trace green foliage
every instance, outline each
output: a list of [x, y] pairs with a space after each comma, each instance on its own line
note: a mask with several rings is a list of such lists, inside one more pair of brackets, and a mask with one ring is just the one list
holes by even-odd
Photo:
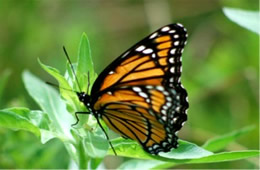
[[196, 159], [192, 159], [170, 160], [166, 161], [150, 160], [149, 161], [145, 160], [138, 160], [134, 159], [126, 162], [121, 165], [118, 169], [140, 169], [141, 166], [143, 170], [144, 169], [152, 169], [169, 168], [180, 165], [187, 164], [193, 164], [212, 163], [216, 163], [244, 159], [252, 157], [256, 157], [260, 154], [259, 150], [253, 150], [249, 151], [242, 151], [226, 152], [218, 153]]
[[[41, 122], [42, 117], [38, 117], [37, 115], [39, 115], [43, 116], [44, 115], [41, 111], [41, 114], [37, 114], [40, 112], [29, 111], [31, 110], [24, 108], [8, 108], [10, 109], [5, 109], [0, 111], [0, 126], [7, 128], [11, 128], [15, 130], [25, 130], [29, 131], [33, 133], [37, 136], [40, 136], [40, 130], [37, 126], [32, 123], [33, 121], [36, 122]], [[29, 120], [32, 120], [32, 122], [31, 121]], [[35, 118], [36, 116], [36, 120]]]
[[237, 9], [231, 8], [223, 8], [223, 11], [226, 16], [232, 21], [243, 27], [248, 29], [249, 30], [254, 32], [260, 34], [259, 25], [260, 15], [259, 11], [250, 11]]
[[[259, 0], [213, 0], [182, 1], [130, 1], [105, 3], [82, 1], [75, 2], [51, 1], [19, 1], [13, 0], [1, 1], [0, 16], [1, 21], [0, 42], [0, 167], [4, 169], [55, 169], [102, 168], [113, 169], [119, 166], [119, 169], [153, 169], [171, 168], [186, 169], [194, 168], [199, 169], [259, 169], [259, 135], [259, 128], [253, 128], [247, 125], [259, 126]], [[79, 90], [70, 66], [66, 61], [61, 49], [63, 44], [67, 47], [75, 69], [81, 89], [86, 92], [88, 75], [92, 86], [97, 75], [94, 71], [92, 59], [94, 60], [96, 72], [100, 72], [119, 55], [150, 32], [165, 24], [181, 22], [188, 30], [188, 42], [183, 54], [183, 65], [182, 82], [188, 92], [190, 107], [188, 111], [188, 120], [180, 132], [180, 148], [168, 153], [155, 156], [145, 153], [137, 142], [119, 138], [113, 139], [112, 142], [120, 156], [114, 156], [103, 133], [91, 115], [79, 115], [80, 121], [75, 127], [70, 126], [76, 121], [74, 112], [79, 111], [89, 111], [78, 100], [74, 92], [68, 90]], [[39, 79], [54, 82], [45, 71], [57, 80], [59, 86], [68, 89], [55, 89]], [[80, 34], [86, 30], [92, 46], [91, 50], [86, 34], [82, 35], [79, 43]], [[116, 136], [105, 127], [112, 138]], [[106, 155], [110, 156], [102, 161]], [[45, 65], [51, 63], [52, 67]]]
[[[72, 114], [84, 107], [79, 104], [77, 97], [75, 93], [69, 84], [69, 82], [73, 82], [72, 80], [68, 80], [60, 74], [58, 70], [49, 66], [44, 65], [39, 60], [39, 62], [43, 69], [47, 71], [51, 75], [59, 82], [60, 86], [60, 95], [51, 87], [37, 78], [29, 72], [24, 72], [23, 77], [26, 89], [32, 97], [39, 105], [43, 110], [44, 112], [48, 113], [49, 117], [51, 121], [49, 125], [50, 132], [46, 135], [52, 134], [52, 136], [59, 139], [64, 142], [65, 147], [70, 155], [72, 160], [76, 162], [80, 168], [86, 168], [93, 157], [94, 158], [99, 159], [104, 157], [108, 148], [108, 144], [103, 135], [99, 135], [101, 130], [97, 128], [93, 131], [87, 128], [89, 130], [86, 130], [82, 127], [78, 129], [73, 128], [72, 125], [76, 121]], [[86, 126], [92, 127], [95, 122], [93, 119], [86, 119], [80, 121], [88, 125]], [[87, 38], [84, 33], [82, 36], [83, 37], [81, 41], [85, 42]], [[46, 131], [40, 136], [45, 140]], [[81, 48], [87, 48], [83, 45], [80, 45], [79, 51], [82, 51]], [[86, 54], [80, 56], [88, 57]], [[91, 166], [97, 166], [92, 163]], [[81, 44], [85, 44], [81, 42]]]
[[[57, 69], [44, 65], [39, 61], [41, 67], [51, 75], [59, 82], [60, 88], [60, 94], [54, 89], [36, 77], [31, 73], [26, 70], [23, 74], [23, 78], [27, 91], [34, 100], [40, 107], [43, 111], [30, 110], [26, 108], [14, 108], [4, 109], [0, 111], [0, 126], [16, 130], [25, 130], [31, 132], [41, 139], [41, 143], [45, 143], [51, 139], [56, 138], [60, 140], [64, 145], [72, 160], [77, 164], [78, 168], [84, 169], [88, 167], [97, 168], [107, 153], [109, 145], [103, 133], [97, 125], [95, 120], [91, 117], [83, 121], [77, 128], [70, 126], [76, 121], [73, 114], [80, 109], [85, 108], [80, 104], [74, 91], [78, 87], [72, 82], [76, 82], [70, 69], [66, 72], [72, 76], [63, 77]], [[240, 136], [245, 134], [252, 130], [252, 127], [248, 127], [216, 138], [211, 139], [201, 147], [189, 142], [181, 140], [179, 148], [167, 153], [161, 153], [157, 156], [146, 153], [139, 144], [134, 141], [121, 138], [113, 139], [112, 143], [118, 155], [135, 159], [126, 162], [119, 167], [123, 169], [136, 168], [141, 164], [144, 169], [155, 168], [165, 168], [183, 164], [207, 163], [229, 161], [237, 160], [257, 156], [259, 156], [259, 151], [253, 150], [242, 151], [220, 152], [212, 153], [225, 148], [229, 143], [234, 141]], [[87, 76], [88, 72], [83, 71], [88, 69], [91, 76], [95, 75], [91, 55], [88, 40], [85, 34], [83, 34], [80, 42], [78, 62], [72, 65], [77, 66], [77, 75], [86, 75], [79, 79], [81, 88], [83, 86], [83, 82], [87, 80]], [[113, 155], [111, 147], [107, 155]], [[145, 165], [143, 159], [146, 159]], [[90, 83], [93, 83], [93, 78]], [[83, 116], [88, 117], [88, 115]]]
[[[89, 41], [86, 34], [84, 32], [83, 34], [79, 45], [78, 56], [78, 62], [77, 60], [78, 65], [76, 73], [78, 75], [77, 77], [79, 80], [80, 87], [84, 90], [82, 91], [86, 91], [87, 87], [88, 77], [90, 78], [90, 85], [92, 85], [97, 76], [97, 75], [94, 70], [94, 65], [91, 56], [91, 51]], [[92, 86], [89, 87], [90, 90]]]
[[[198, 146], [189, 142], [184, 141], [180, 140], [180, 147], [171, 152], [167, 153], [161, 153], [160, 156], [152, 156], [144, 152], [139, 145], [134, 143], [133, 141], [129, 141], [125, 142], [126, 141], [115, 142], [121, 144], [118, 144], [121, 149], [117, 149], [121, 151], [126, 151], [124, 156], [129, 157], [136, 158], [132, 160], [126, 162], [119, 167], [119, 169], [138, 169], [138, 167], [142, 166], [142, 168], [146, 169], [168, 168], [179, 165], [188, 164], [209, 163], [231, 161], [249, 158], [252, 157], [256, 157], [260, 155], [260, 150], [247, 150], [239, 151], [223, 152], [219, 152], [213, 153]], [[214, 149], [218, 146], [218, 149], [224, 149], [228, 143], [233, 142], [236, 140], [238, 136], [245, 134], [254, 129], [250, 126], [219, 137], [217, 138], [209, 139], [204, 146], [204, 148]], [[147, 159], [150, 161], [137, 160], [137, 158], [143, 159]], [[136, 154], [136, 149], [138, 151]]]
[[241, 136], [250, 132], [255, 129], [255, 126], [250, 126], [239, 130], [232, 132], [228, 134], [217, 137], [215, 137], [209, 140], [202, 146], [203, 148], [213, 152], [215, 152], [225, 148], [226, 146], [237, 139]]

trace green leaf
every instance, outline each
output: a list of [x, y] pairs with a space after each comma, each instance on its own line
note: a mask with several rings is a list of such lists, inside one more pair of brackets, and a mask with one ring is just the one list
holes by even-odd
[[90, 160], [89, 164], [90, 163], [89, 167], [90, 165], [90, 169], [98, 169], [99, 165], [102, 163], [103, 159], [104, 158], [96, 158], [94, 159], [90, 159]]
[[35, 125], [28, 119], [30, 116], [31, 112], [29, 109], [25, 108], [10, 108], [12, 109], [8, 109], [0, 110], [0, 126], [5, 128], [9, 128], [13, 130], [25, 130], [31, 132], [37, 136], [40, 137], [40, 129]]
[[49, 128], [48, 124], [49, 126], [50, 121], [46, 113], [45, 113], [41, 111], [36, 111], [30, 110], [26, 108], [18, 107], [16, 107], [12, 108], [4, 109], [5, 111], [9, 111], [21, 116], [25, 118], [29, 121], [34, 125], [41, 129], [45, 129], [48, 130]]
[[260, 151], [258, 150], [246, 150], [244, 151], [238, 151], [226, 152], [216, 153], [216, 154], [201, 158], [197, 159], [190, 160], [189, 163], [210, 163], [231, 161], [244, 159], [252, 157], [255, 157], [260, 155]]
[[139, 160], [131, 160], [126, 162], [121, 165], [118, 169], [136, 169], [142, 167], [142, 169], [152, 169], [168, 168], [183, 164], [212, 163], [222, 162], [239, 160], [258, 156], [260, 155], [260, 152], [257, 150], [246, 150], [248, 151], [243, 151], [225, 152], [219, 153], [200, 158], [196, 159], [176, 160], [176, 159], [165, 161], [165, 162], [157, 160], [145, 160], [147, 161]]
[[[167, 153], [161, 153], [157, 156], [146, 153], [139, 144], [131, 140], [121, 139], [123, 138], [119, 138], [117, 139], [112, 141], [112, 143], [118, 155], [127, 157], [145, 159], [166, 160], [164, 161], [171, 159], [191, 159], [203, 157], [214, 154], [200, 147], [195, 144], [186, 141], [180, 140], [179, 141], [179, 147]], [[113, 153], [110, 148], [109, 152], [112, 156]]]
[[259, 25], [259, 11], [250, 11], [238, 9], [233, 8], [229, 8], [225, 7], [224, 9], [223, 7], [223, 11], [227, 18], [228, 18], [232, 21], [241, 26], [249, 30], [258, 34], [260, 34]]
[[41, 143], [44, 144], [50, 140], [57, 137], [58, 135], [55, 133], [51, 131], [43, 129], [40, 129], [41, 135]]
[[156, 160], [143, 160], [137, 159], [133, 159], [122, 163], [117, 169], [120, 170], [130, 170], [128, 169], [135, 170], [139, 170], [141, 166], [143, 170], [146, 170], [154, 168], [161, 165], [166, 165], [170, 163]]
[[60, 89], [60, 93], [61, 95], [65, 100], [69, 109], [71, 112], [75, 112], [77, 110], [81, 110], [79, 106], [75, 103], [80, 103], [76, 101], [78, 101], [78, 98], [76, 94], [72, 89], [66, 79], [62, 76], [58, 70], [52, 67], [45, 65], [38, 59], [38, 61], [42, 68], [52, 76], [58, 81], [61, 88]]
[[41, 138], [41, 141], [44, 145], [44, 143], [57, 136], [52, 132], [50, 130], [50, 121], [47, 114], [41, 111], [33, 111], [26, 108], [16, 107], [12, 108], [10, 108], [1, 110], [0, 119], [0, 126], [1, 126], [12, 129], [13, 130], [24, 130], [29, 131], [33, 133], [37, 136]]
[[48, 114], [50, 121], [51, 121], [50, 126], [52, 129], [53, 133], [57, 134], [57, 137], [61, 139], [62, 140], [69, 140], [74, 141], [74, 140], [70, 132], [71, 126], [71, 124], [73, 124], [74, 119], [72, 115], [71, 115], [67, 112], [65, 103], [62, 100], [57, 92], [51, 87], [47, 85], [42, 81], [27, 71], [26, 70], [23, 74], [23, 80], [25, 84], [25, 86], [30, 95], [39, 105], [42, 109], [42, 110]]
[[[96, 77], [96, 74], [94, 70], [94, 65], [92, 59], [90, 45], [88, 38], [86, 34], [87, 33], [83, 33], [81, 37], [80, 43], [78, 51], [78, 55], [77, 68], [76, 74], [78, 78], [80, 84], [81, 90], [86, 92], [87, 87], [88, 83], [88, 73], [89, 75], [90, 81], [90, 85], [92, 85]], [[89, 92], [91, 88], [92, 87], [90, 87]]]
[[[141, 166], [143, 169], [160, 168], [167, 168], [175, 166], [181, 164], [204, 163], [231, 161], [237, 160], [244, 159], [251, 157], [259, 156], [259, 151], [254, 150], [248, 151], [244, 151], [224, 152], [215, 154], [189, 142], [179, 140], [179, 148], [174, 149], [170, 152], [166, 153], [161, 153], [157, 156], [151, 155], [142, 150], [142, 148], [135, 142], [130, 140], [126, 140], [121, 138], [119, 138], [112, 141], [112, 143], [115, 148], [118, 155], [128, 157], [142, 159], [146, 159], [146, 161], [134, 159], [122, 164], [118, 169], [135, 169]], [[109, 150], [109, 154], [113, 154], [111, 150]]]
[[104, 158], [107, 152], [109, 146], [107, 141], [106, 138], [105, 138], [100, 135], [98, 135], [94, 133], [87, 131], [87, 135], [84, 139], [86, 145], [85, 145], [87, 153], [90, 157], [95, 158]]
[[242, 129], [234, 131], [228, 134], [226, 134], [222, 136], [216, 137], [209, 140], [202, 146], [204, 149], [209, 150], [213, 152], [223, 149], [231, 142], [235, 141], [240, 136], [248, 133], [254, 129], [255, 129], [255, 126], [249, 126]]
[[77, 146], [79, 157], [79, 169], [87, 169], [88, 164], [89, 160], [87, 159], [90, 159], [86, 157], [86, 153], [87, 151], [85, 145], [84, 147], [84, 142], [85, 141], [82, 140], [78, 141], [78, 148]]

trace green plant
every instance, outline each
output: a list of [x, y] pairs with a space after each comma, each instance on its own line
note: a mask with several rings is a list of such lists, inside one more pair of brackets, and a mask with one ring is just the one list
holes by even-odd
[[[71, 160], [75, 162], [78, 168], [84, 169], [90, 167], [94, 169], [98, 167], [106, 155], [114, 155], [101, 129], [97, 126], [96, 121], [92, 116], [86, 115], [81, 115], [79, 124], [75, 127], [70, 126], [77, 121], [74, 116], [75, 111], [88, 111], [79, 101], [73, 89], [79, 90], [75, 82], [75, 78], [69, 65], [67, 65], [67, 70], [64, 76], [56, 69], [42, 64], [39, 59], [40, 66], [51, 75], [59, 82], [60, 88], [60, 95], [55, 89], [39, 79], [27, 70], [23, 74], [23, 80], [27, 90], [30, 95], [36, 102], [40, 106], [41, 110], [32, 110], [20, 107], [4, 109], [0, 110], [0, 126], [16, 130], [24, 130], [29, 131], [38, 136], [43, 144], [52, 139], [57, 138], [62, 141], [70, 156]], [[237, 139], [238, 137], [247, 133], [253, 129], [253, 127], [247, 127], [219, 137], [209, 140], [201, 147], [189, 142], [180, 140], [180, 147], [168, 153], [163, 153], [158, 156], [150, 155], [142, 150], [142, 148], [136, 142], [120, 138], [113, 139], [112, 143], [119, 157], [120, 156], [129, 157], [133, 159], [123, 163], [120, 167], [122, 169], [136, 168], [141, 164], [144, 169], [153, 168], [164, 168], [171, 167], [182, 164], [209, 163], [245, 159], [251, 157], [259, 156], [259, 150], [249, 150], [225, 152], [217, 152], [223, 149], [231, 142]], [[81, 89], [86, 89], [87, 85], [87, 74], [89, 71], [91, 77], [90, 81], [92, 85], [97, 76], [94, 71], [89, 44], [86, 34], [83, 34], [80, 43], [78, 54], [78, 59], [77, 63], [73, 64], [76, 69], [76, 73], [78, 77]]]

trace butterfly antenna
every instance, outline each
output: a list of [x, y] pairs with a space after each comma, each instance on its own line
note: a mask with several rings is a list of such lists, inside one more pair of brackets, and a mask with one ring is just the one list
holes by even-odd
[[88, 94], [90, 85], [90, 79], [89, 70], [88, 73], [88, 80], [87, 89], [87, 93], [85, 94]]
[[65, 48], [65, 46], [63, 46], [63, 49], [67, 59], [69, 61], [71, 68], [76, 80], [78, 87], [80, 91], [81, 93], [82, 91], [80, 87], [79, 81], [78, 80], [74, 69], [71, 61], [67, 52]]
[[61, 87], [56, 84], [49, 82], [44, 82], [47, 84], [53, 86], [57, 88], [61, 88], [61, 89], [73, 92], [77, 93], [75, 92], [77, 91], [73, 91], [73, 90], [62, 87]]
[[106, 137], [108, 141], [110, 146], [111, 146], [111, 148], [113, 151], [116, 157], [117, 155], [117, 154], [108, 136], [106, 132], [102, 126], [98, 118], [96, 117], [97, 122], [99, 126], [100, 126]]

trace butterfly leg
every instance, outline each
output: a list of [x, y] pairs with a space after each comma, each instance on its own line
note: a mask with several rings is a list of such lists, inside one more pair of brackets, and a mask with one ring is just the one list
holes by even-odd
[[75, 112], [76, 121], [77, 122], [71, 125], [72, 127], [78, 124], [79, 121], [78, 114], [90, 114], [92, 112]]
[[104, 133], [108, 141], [110, 146], [111, 146], [111, 148], [113, 151], [116, 157], [117, 155], [117, 154], [108, 136], [105, 130], [101, 124], [97, 116], [96, 118], [97, 122], [100, 127]]

